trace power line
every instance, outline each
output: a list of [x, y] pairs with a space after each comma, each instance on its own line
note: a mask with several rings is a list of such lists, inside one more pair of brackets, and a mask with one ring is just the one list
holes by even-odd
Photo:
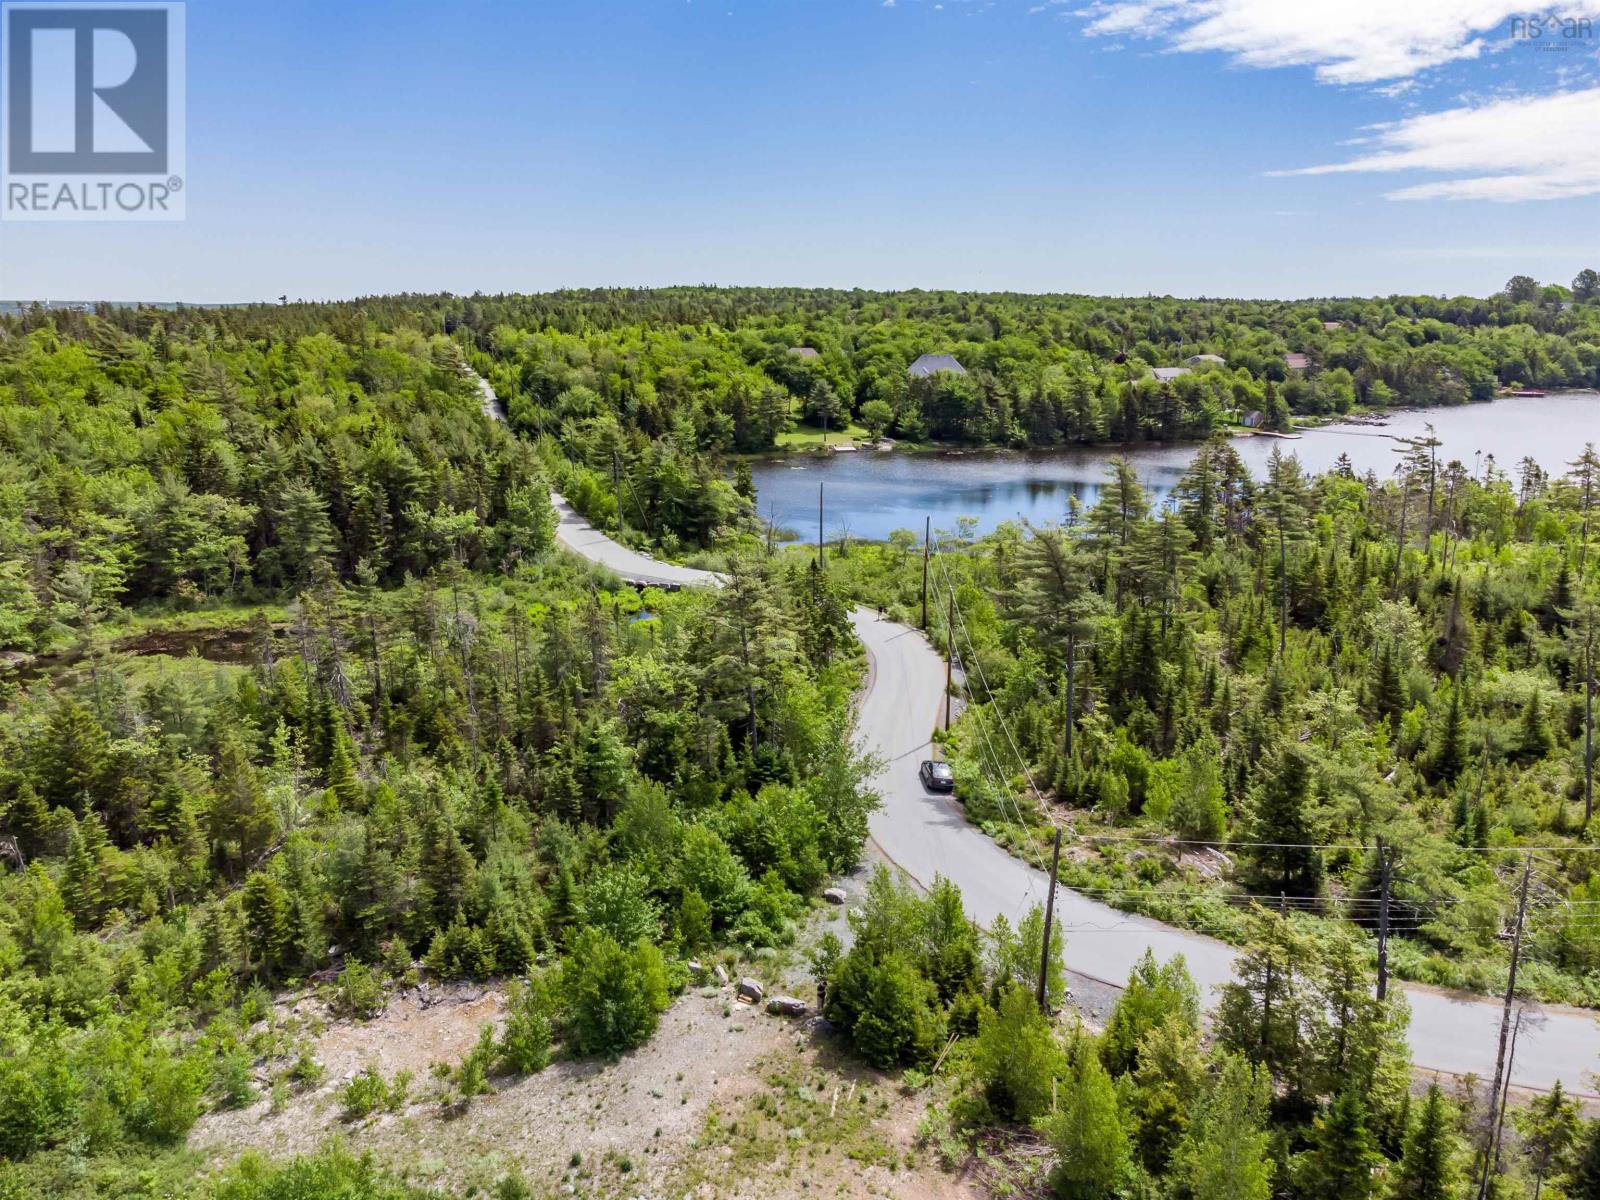
[[[1141, 844], [1189, 845], [1218, 849], [1310, 849], [1330, 851], [1370, 851], [1375, 847], [1360, 843], [1301, 843], [1191, 840], [1161, 835], [1126, 835], [1079, 833], [1078, 840], [1109, 843], [1122, 842]], [[1449, 844], [1442, 849], [1473, 853], [1520, 855], [1531, 853], [1562, 852], [1600, 853], [1600, 846], [1590, 845], [1550, 846], [1527, 846], [1521, 845], [1484, 847]]]
[[[962, 634], [965, 638], [985, 693], [992, 699], [995, 694], [988, 684], [974, 643], [959, 607], [955, 602], [955, 590], [941, 552], [939, 565], [951, 597], [951, 609], [955, 614]], [[1020, 751], [1000, 708], [995, 706], [995, 714], [1017, 759], [1033, 795], [1037, 797], [1042, 794], [1033, 779], [1025, 758]]]

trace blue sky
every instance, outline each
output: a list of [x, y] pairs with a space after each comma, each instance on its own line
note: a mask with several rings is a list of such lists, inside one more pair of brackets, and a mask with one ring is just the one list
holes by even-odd
[[[807, 0], [553, 0], [547, 3], [193, 0], [188, 6], [188, 220], [180, 224], [0, 224], [0, 297], [238, 300], [444, 289], [459, 292], [702, 282], [1264, 296], [1493, 291], [1515, 271], [1566, 283], [1581, 266], [1600, 266], [1600, 36], [1512, 38], [1512, 5], [1491, 0]], [[1553, 10], [1600, 27], [1600, 0], [1577, 0]]]

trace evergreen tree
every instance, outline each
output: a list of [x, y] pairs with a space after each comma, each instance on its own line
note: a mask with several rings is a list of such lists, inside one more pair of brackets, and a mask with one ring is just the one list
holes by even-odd
[[1578, 1101], [1567, 1096], [1559, 1080], [1552, 1089], [1512, 1115], [1522, 1141], [1522, 1149], [1535, 1176], [1534, 1200], [1539, 1200], [1545, 1179], [1549, 1176], [1562, 1174], [1568, 1167], [1581, 1129], [1580, 1107]]
[[1566, 1178], [1566, 1193], [1575, 1200], [1600, 1200], [1600, 1119], [1586, 1122], [1579, 1137], [1577, 1149], [1573, 1164]]
[[360, 812], [362, 808], [362, 790], [356, 774], [354, 749], [348, 732], [344, 727], [342, 720], [337, 720], [337, 728], [333, 736], [327, 771], [327, 790], [336, 802], [336, 810], [348, 813]]
[[1451, 784], [1464, 768], [1467, 754], [1465, 720], [1463, 713], [1459, 685], [1451, 688], [1451, 695], [1444, 722], [1439, 731], [1429, 766], [1429, 773], [1436, 780]]
[[1199, 994], [1181, 954], [1160, 965], [1148, 947], [1131, 973], [1127, 985], [1119, 997], [1100, 1043], [1101, 1056], [1107, 1068], [1115, 1075], [1125, 1074], [1138, 1066], [1138, 1048], [1146, 1034], [1167, 1018], [1173, 1018], [1198, 1031], [1200, 1017]]
[[269, 979], [276, 978], [287, 961], [295, 932], [292, 920], [292, 906], [284, 887], [272, 872], [257, 871], [249, 877], [241, 894], [247, 925], [247, 952], [252, 960], [259, 964], [260, 974]]
[[1023, 1122], [1031, 1121], [1047, 1112], [1065, 1061], [1055, 1042], [1049, 1021], [1040, 1011], [1034, 997], [1013, 982], [1003, 989], [997, 1009], [985, 1009], [980, 1019], [978, 1036], [973, 1053], [973, 1063], [991, 1106], [1002, 1118]]
[[1324, 870], [1321, 853], [1313, 844], [1321, 840], [1313, 820], [1309, 757], [1298, 747], [1287, 743], [1281, 745], [1251, 799], [1250, 841], [1255, 844], [1249, 851], [1252, 883], [1271, 894], [1310, 896], [1320, 892]]
[[1453, 1200], [1458, 1194], [1458, 1174], [1455, 1138], [1442, 1093], [1436, 1082], [1430, 1085], [1421, 1115], [1406, 1138], [1404, 1150], [1390, 1193], [1393, 1200]]
[[1297, 1163], [1296, 1178], [1300, 1194], [1308, 1200], [1365, 1200], [1377, 1194], [1377, 1184], [1374, 1169], [1381, 1160], [1364, 1100], [1356, 1087], [1348, 1086], [1339, 1092], [1327, 1109], [1315, 1118], [1309, 1137], [1310, 1146]]
[[1263, 1129], [1270, 1090], [1243, 1059], [1229, 1057], [1174, 1163], [1173, 1176], [1185, 1186], [1192, 1200], [1267, 1200], [1272, 1194], [1273, 1162], [1269, 1154], [1270, 1135]]
[[1113, 1083], [1102, 1066], [1092, 1043], [1083, 1037], [1072, 1053], [1067, 1085], [1061, 1098], [1061, 1108], [1043, 1121], [1043, 1128], [1056, 1159], [1050, 1179], [1055, 1194], [1063, 1200], [1100, 1200], [1111, 1195], [1130, 1158], [1130, 1148]]
[[1521, 761], [1530, 762], [1543, 758], [1554, 747], [1554, 737], [1549, 726], [1544, 706], [1542, 693], [1537, 689], [1532, 691], [1522, 713], [1517, 736], [1517, 754]]

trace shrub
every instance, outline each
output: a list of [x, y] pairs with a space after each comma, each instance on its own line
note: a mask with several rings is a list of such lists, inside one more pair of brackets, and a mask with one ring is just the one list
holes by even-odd
[[561, 990], [568, 1011], [574, 1043], [585, 1055], [615, 1055], [645, 1042], [655, 1031], [659, 1015], [669, 1004], [665, 969], [659, 950], [643, 940], [627, 949], [599, 930], [585, 929], [580, 932], [562, 969]]
[[895, 952], [878, 955], [858, 946], [840, 962], [828, 1001], [830, 1018], [836, 1018], [848, 1029], [858, 1053], [880, 1069], [932, 1060], [943, 1041], [945, 1026], [933, 983], [919, 973], [907, 958]]
[[580, 923], [602, 930], [621, 944], [629, 945], [641, 939], [655, 940], [660, 934], [660, 915], [658, 907], [648, 896], [646, 880], [638, 871], [626, 866], [610, 866], [595, 872], [583, 888], [579, 911]]
[[1009, 984], [1001, 995], [998, 1010], [986, 1010], [982, 1016], [973, 1061], [987, 1099], [999, 1115], [1026, 1123], [1046, 1112], [1051, 1102], [1052, 1080], [1059, 1076], [1065, 1063], [1048, 1021], [1040, 1011], [1034, 997], [1016, 984]]
[[522, 1074], [537, 1073], [550, 1062], [552, 1037], [551, 1004], [548, 989], [542, 979], [535, 979], [527, 985], [514, 988], [510, 994], [508, 1015], [497, 1049], [497, 1066], [506, 1071]]
[[350, 960], [338, 978], [334, 1007], [340, 1014], [366, 1019], [380, 1015], [384, 1006], [384, 997], [381, 977], [378, 972], [366, 964], [356, 960]]
[[489, 1092], [488, 1071], [496, 1060], [497, 1054], [493, 1026], [486, 1023], [481, 1027], [478, 1041], [451, 1076], [460, 1101], [467, 1101], [476, 1096]]
[[250, 1151], [212, 1183], [209, 1193], [210, 1200], [306, 1200], [311, 1197], [344, 1200], [407, 1200], [424, 1195], [383, 1174], [368, 1155], [357, 1158], [336, 1144], [310, 1157], [297, 1158], [285, 1164], [272, 1164]]
[[220, 1105], [224, 1108], [236, 1108], [245, 1106], [255, 1100], [256, 1092], [252, 1078], [254, 1063], [253, 1055], [246, 1048], [235, 1046], [221, 1053], [212, 1064], [211, 1087]]
[[349, 1080], [338, 1092], [344, 1120], [349, 1121], [360, 1120], [380, 1110], [398, 1111], [403, 1106], [408, 1095], [411, 1076], [409, 1071], [399, 1071], [392, 1083], [387, 1083], [375, 1066], [369, 1066]]
[[710, 944], [712, 938], [711, 915], [710, 908], [699, 892], [691, 888], [684, 893], [678, 913], [678, 930], [685, 951], [694, 952]]

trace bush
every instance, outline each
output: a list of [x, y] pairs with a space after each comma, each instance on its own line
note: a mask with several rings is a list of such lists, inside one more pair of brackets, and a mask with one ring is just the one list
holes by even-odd
[[642, 940], [629, 949], [597, 930], [585, 929], [579, 933], [562, 968], [561, 989], [570, 1020], [574, 1045], [583, 1053], [593, 1055], [616, 1055], [647, 1041], [657, 1027], [659, 1015], [669, 1004], [665, 967], [657, 948]]
[[426, 1194], [410, 1188], [380, 1172], [368, 1155], [356, 1158], [337, 1144], [313, 1156], [295, 1159], [285, 1164], [272, 1164], [251, 1151], [210, 1185], [209, 1200], [320, 1200], [409, 1200]]
[[647, 882], [639, 872], [627, 866], [610, 866], [595, 872], [583, 888], [578, 917], [581, 924], [600, 929], [621, 944], [628, 945], [642, 939], [654, 941], [660, 934], [660, 915], [658, 907], [648, 896]]
[[491, 1090], [488, 1080], [488, 1074], [498, 1055], [492, 1025], [485, 1024], [480, 1029], [479, 1040], [452, 1074], [451, 1078], [460, 1101], [465, 1102], [478, 1095], [487, 1093]]
[[699, 892], [691, 888], [684, 893], [678, 913], [678, 928], [684, 951], [693, 952], [710, 945], [712, 937], [711, 916], [710, 908]]
[[64, 1064], [55, 1063], [48, 1055], [32, 1061], [19, 1058], [0, 1058], [0, 1157], [19, 1160], [31, 1154], [65, 1126], [76, 1106], [70, 1074], [65, 1073]]
[[220, 1106], [224, 1108], [236, 1108], [245, 1106], [255, 1100], [256, 1092], [252, 1078], [254, 1058], [247, 1048], [234, 1046], [219, 1055], [212, 1065], [211, 1076], [211, 1086]]
[[840, 962], [828, 1000], [829, 1016], [847, 1027], [857, 1051], [869, 1062], [881, 1069], [930, 1061], [942, 1045], [946, 1025], [934, 985], [904, 956], [895, 952], [878, 955], [858, 946]]
[[381, 1014], [385, 1003], [381, 976], [375, 969], [357, 960], [350, 960], [338, 978], [334, 1005], [336, 1012], [366, 1020]]
[[1014, 983], [1003, 990], [998, 1009], [983, 1012], [973, 1062], [987, 1099], [998, 1115], [1026, 1123], [1048, 1111], [1052, 1094], [1052, 1081], [1060, 1075], [1065, 1062], [1052, 1034], [1050, 1023], [1039, 1009], [1034, 997]]
[[537, 979], [525, 986], [518, 985], [510, 992], [507, 1018], [497, 1049], [497, 1066], [506, 1071], [521, 1074], [536, 1073], [548, 1065], [551, 1055], [552, 1031], [550, 996], [543, 980]]
[[380, 1110], [397, 1111], [403, 1106], [408, 1096], [411, 1076], [409, 1071], [400, 1071], [391, 1083], [386, 1082], [375, 1066], [369, 1066], [349, 1080], [338, 1092], [343, 1119], [347, 1121], [360, 1120]]

